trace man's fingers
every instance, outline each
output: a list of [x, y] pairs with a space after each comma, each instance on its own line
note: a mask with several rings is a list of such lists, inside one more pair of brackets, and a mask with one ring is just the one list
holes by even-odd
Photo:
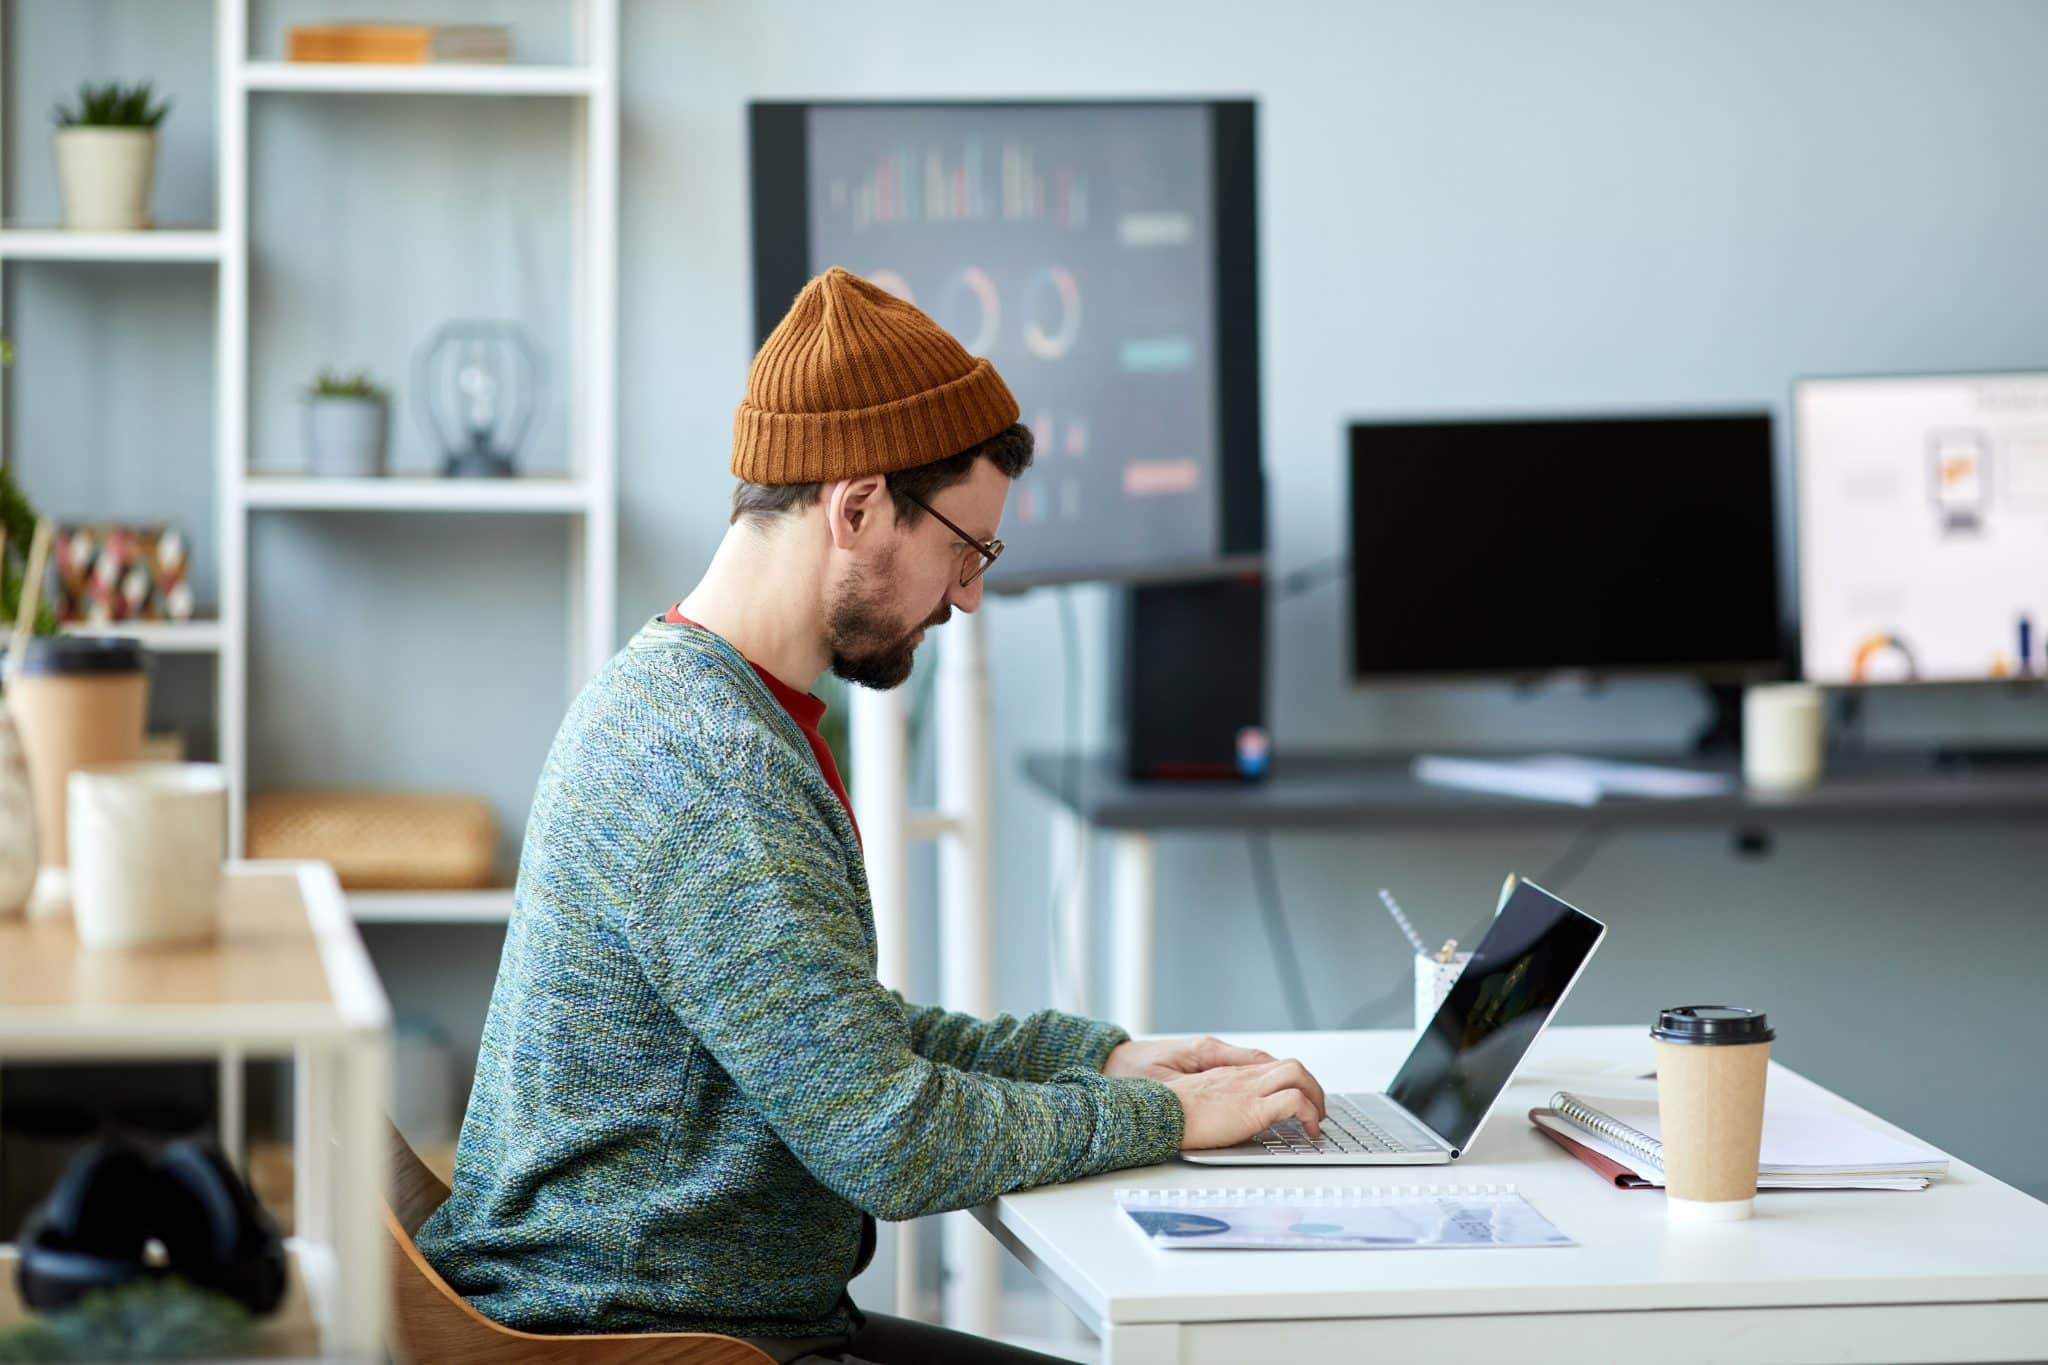
[[1271, 1064], [1263, 1069], [1263, 1078], [1268, 1086], [1275, 1090], [1286, 1089], [1299, 1089], [1310, 1097], [1319, 1116], [1326, 1112], [1326, 1098], [1322, 1087], [1297, 1059], [1285, 1059]]
[[1305, 1092], [1299, 1089], [1285, 1089], [1263, 1097], [1259, 1110], [1262, 1128], [1289, 1119], [1298, 1119], [1311, 1137], [1320, 1137], [1320, 1111]]
[[1205, 1037], [1198, 1041], [1195, 1051], [1198, 1059], [1205, 1069], [1221, 1066], [1252, 1065], [1270, 1063], [1275, 1059], [1262, 1050], [1237, 1046], [1213, 1037]]

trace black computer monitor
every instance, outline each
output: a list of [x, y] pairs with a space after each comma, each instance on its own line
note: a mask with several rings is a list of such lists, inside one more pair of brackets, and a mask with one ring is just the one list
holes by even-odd
[[1768, 412], [1702, 415], [1361, 422], [1350, 427], [1351, 620], [1354, 669], [1359, 679], [1679, 674], [1725, 683], [1782, 675], [1784, 667], [1774, 504], [1772, 423]]
[[1832, 685], [2042, 680], [2048, 671], [2048, 374], [2035, 372], [1807, 379], [1796, 385], [1794, 398], [1799, 527], [1801, 660], [1807, 680]]
[[1035, 466], [1019, 481], [1004, 519], [1005, 555], [987, 576], [993, 590], [1084, 580], [1162, 582], [1222, 575], [1258, 566], [1265, 533], [1260, 447], [1253, 104], [1247, 101], [754, 103], [750, 110], [756, 326], [765, 338], [808, 277], [835, 263], [909, 298], [1002, 372], [1037, 438]]

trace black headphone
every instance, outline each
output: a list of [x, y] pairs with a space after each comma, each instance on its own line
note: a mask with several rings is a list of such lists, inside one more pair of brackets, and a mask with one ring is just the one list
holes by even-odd
[[[285, 1251], [277, 1227], [219, 1151], [210, 1144], [187, 1139], [167, 1145], [153, 1163], [125, 1141], [98, 1141], [77, 1154], [46, 1198], [27, 1218], [19, 1234], [18, 1282], [23, 1303], [43, 1313], [71, 1307], [87, 1292], [170, 1275], [227, 1296], [260, 1315], [274, 1309], [283, 1296], [287, 1275]], [[160, 1242], [166, 1261], [156, 1266], [145, 1258], [149, 1240]]]

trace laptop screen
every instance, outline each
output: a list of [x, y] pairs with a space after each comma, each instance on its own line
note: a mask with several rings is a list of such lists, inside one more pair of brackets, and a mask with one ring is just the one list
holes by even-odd
[[1519, 1063], [1603, 935], [1605, 926], [1525, 880], [1517, 885], [1386, 1093], [1460, 1151], [1466, 1148]]

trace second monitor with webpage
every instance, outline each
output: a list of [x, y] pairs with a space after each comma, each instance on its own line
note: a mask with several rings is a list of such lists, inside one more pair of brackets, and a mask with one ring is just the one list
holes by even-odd
[[1803, 669], [1808, 680], [1826, 684], [1960, 682], [2048, 677], [2048, 406], [2048, 373], [1806, 379], [1795, 388]]

